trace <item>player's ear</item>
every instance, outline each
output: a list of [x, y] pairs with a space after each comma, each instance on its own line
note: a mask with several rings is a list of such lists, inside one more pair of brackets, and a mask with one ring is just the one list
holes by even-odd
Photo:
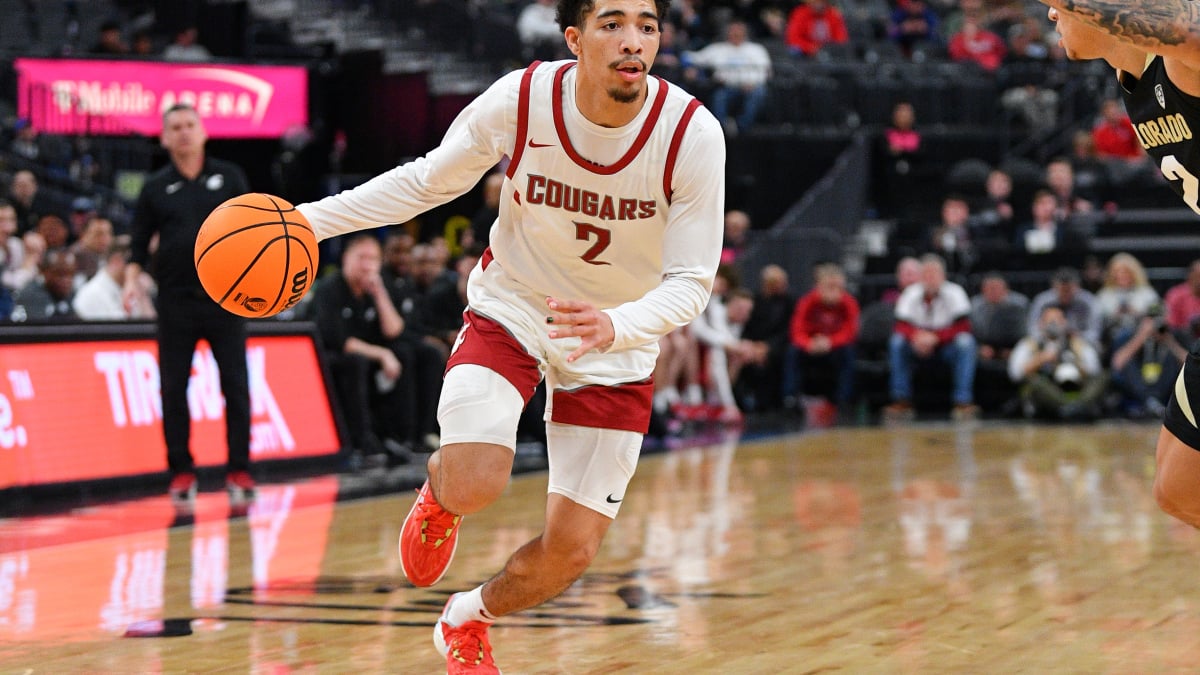
[[569, 50], [577, 57], [581, 54], [580, 40], [581, 32], [576, 26], [568, 26], [563, 33]]

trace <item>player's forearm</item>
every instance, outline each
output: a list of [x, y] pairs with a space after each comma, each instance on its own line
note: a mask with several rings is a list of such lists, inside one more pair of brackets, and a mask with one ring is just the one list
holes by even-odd
[[615, 334], [611, 350], [620, 350], [651, 343], [680, 326], [688, 325], [705, 309], [711, 289], [695, 277], [669, 277], [661, 284], [639, 299], [606, 311], [612, 320]]
[[1045, 4], [1063, 11], [1071, 12], [1085, 22], [1140, 48], [1157, 53], [1166, 50], [1189, 49], [1200, 55], [1200, 4], [1191, 0], [1141, 0], [1135, 3], [1124, 0], [1042, 0]]

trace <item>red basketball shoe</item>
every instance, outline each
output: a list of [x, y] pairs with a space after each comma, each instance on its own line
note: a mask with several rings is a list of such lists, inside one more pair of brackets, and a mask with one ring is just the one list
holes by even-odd
[[195, 473], [189, 472], [183, 472], [175, 475], [170, 482], [168, 489], [168, 493], [171, 500], [177, 502], [189, 502], [195, 500], [197, 491], [197, 479]]
[[450, 605], [458, 594], [453, 594], [447, 602], [433, 632], [433, 639], [437, 650], [447, 658], [447, 675], [501, 675], [500, 671], [494, 662], [490, 643], [487, 632], [490, 624], [478, 621], [468, 621], [459, 626], [452, 626], [446, 621]]
[[437, 583], [445, 573], [453, 557], [457, 544], [458, 527], [463, 517], [444, 510], [435, 500], [428, 479], [419, 491], [418, 496], [403, 525], [399, 540], [399, 551], [402, 570], [413, 586], [426, 587]]

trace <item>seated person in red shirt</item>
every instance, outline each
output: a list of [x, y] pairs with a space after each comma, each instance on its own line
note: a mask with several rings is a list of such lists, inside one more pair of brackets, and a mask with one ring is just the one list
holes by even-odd
[[794, 8], [790, 14], [786, 30], [786, 42], [792, 54], [814, 57], [825, 44], [846, 44], [849, 38], [844, 19], [840, 11], [826, 0], [809, 0]]
[[1181, 338], [1192, 339], [1200, 338], [1200, 259], [1192, 261], [1185, 281], [1169, 289], [1164, 298], [1166, 324]]
[[840, 410], [845, 411], [853, 403], [855, 374], [854, 343], [858, 335], [860, 309], [856, 299], [846, 291], [845, 275], [836, 264], [825, 264], [815, 270], [816, 286], [798, 301], [792, 316], [790, 334], [791, 344], [786, 355], [783, 381], [785, 409], [800, 410], [799, 399], [804, 395], [803, 376], [818, 369], [832, 370], [836, 384], [834, 399]]

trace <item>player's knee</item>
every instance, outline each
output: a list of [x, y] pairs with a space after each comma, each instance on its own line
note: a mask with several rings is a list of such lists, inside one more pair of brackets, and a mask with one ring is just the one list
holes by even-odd
[[497, 499], [507, 487], [512, 467], [513, 453], [506, 447], [487, 444], [455, 444], [444, 446], [429, 459], [429, 470], [438, 503], [445, 509], [453, 513], [464, 515], [477, 512], [485, 508]]

